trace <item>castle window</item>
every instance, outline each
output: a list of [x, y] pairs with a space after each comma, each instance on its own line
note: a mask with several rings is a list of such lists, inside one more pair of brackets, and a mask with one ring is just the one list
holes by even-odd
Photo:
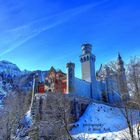
[[87, 56], [87, 61], [89, 61], [89, 56]]
[[47, 91], [52, 92], [52, 90], [50, 89]]
[[91, 57], [91, 60], [94, 61], [94, 59], [95, 58]]
[[86, 61], [86, 57], [84, 57], [84, 63]]
[[83, 62], [83, 61], [82, 57], [80, 61]]

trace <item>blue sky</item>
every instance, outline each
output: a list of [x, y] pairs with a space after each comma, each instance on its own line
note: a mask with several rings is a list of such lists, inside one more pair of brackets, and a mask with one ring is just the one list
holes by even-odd
[[111, 60], [115, 60], [117, 56], [117, 52], [120, 52], [124, 60], [127, 62], [131, 56], [137, 55], [138, 57], [140, 54], [140, 0], [69, 0], [21, 0], [0, 0], [0, 59], [10, 61], [18, 65], [22, 69], [34, 70], [39, 69], [44, 70], [48, 70], [52, 65], [57, 68], [61, 68], [65, 73], [65, 66], [68, 61], [76, 62], [76, 75], [80, 77], [80, 66], [79, 57], [81, 53], [81, 44], [87, 42], [91, 43], [93, 46], [93, 52], [96, 56], [96, 70], [101, 63], [106, 63]]

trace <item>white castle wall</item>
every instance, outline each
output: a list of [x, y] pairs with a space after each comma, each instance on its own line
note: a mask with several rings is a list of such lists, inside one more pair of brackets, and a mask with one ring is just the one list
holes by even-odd
[[121, 97], [119, 93], [108, 93], [109, 103], [113, 104], [117, 104], [117, 103], [121, 102]]
[[95, 95], [93, 96], [96, 96], [96, 99], [102, 101], [102, 91], [105, 90], [106, 86], [105, 88], [105, 83], [98, 81], [96, 81], [97, 88], [96, 92], [97, 90], [96, 95], [94, 92]]
[[75, 78], [75, 94], [79, 96], [90, 98], [91, 98], [91, 84], [88, 82], [81, 80], [77, 78]]

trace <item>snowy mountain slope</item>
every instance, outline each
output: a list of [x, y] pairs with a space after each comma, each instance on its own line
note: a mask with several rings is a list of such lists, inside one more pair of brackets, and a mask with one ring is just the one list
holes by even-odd
[[[106, 136], [107, 140], [111, 139], [114, 140], [119, 140], [120, 138], [121, 133], [127, 129], [127, 124], [125, 119], [120, 109], [116, 108], [117, 107], [112, 107], [105, 105], [96, 103], [92, 103], [87, 109], [83, 116], [81, 117], [79, 121], [75, 123], [75, 127], [73, 128], [71, 132], [72, 134], [76, 139], [81, 138], [81, 140], [85, 140], [85, 139], [89, 140], [95, 138], [99, 139], [99, 140]], [[136, 118], [134, 124], [138, 123], [138, 120], [140, 120], [139, 113], [138, 111], [133, 111], [134, 115]]]
[[10, 62], [3, 60], [4, 61], [0, 61], [0, 73], [4, 72], [12, 76], [16, 76], [20, 74], [21, 72], [19, 68], [14, 64]]
[[[0, 61], [0, 106], [3, 106], [3, 102], [4, 98], [8, 95], [6, 94], [10, 94], [12, 90], [13, 91], [17, 89], [16, 88], [19, 86], [17, 85], [19, 84], [15, 84], [16, 77], [22, 77], [20, 76], [24, 73], [22, 72], [21, 72], [19, 68], [14, 64], [10, 62], [3, 60], [4, 61]], [[17, 83], [19, 82], [19, 78], [18, 81]]]

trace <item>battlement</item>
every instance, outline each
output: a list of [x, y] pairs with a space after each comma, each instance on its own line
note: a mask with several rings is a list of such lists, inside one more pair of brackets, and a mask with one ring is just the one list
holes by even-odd
[[85, 54], [92, 53], [92, 45], [88, 43], [84, 44], [83, 43], [81, 47], [82, 47], [83, 56]]

